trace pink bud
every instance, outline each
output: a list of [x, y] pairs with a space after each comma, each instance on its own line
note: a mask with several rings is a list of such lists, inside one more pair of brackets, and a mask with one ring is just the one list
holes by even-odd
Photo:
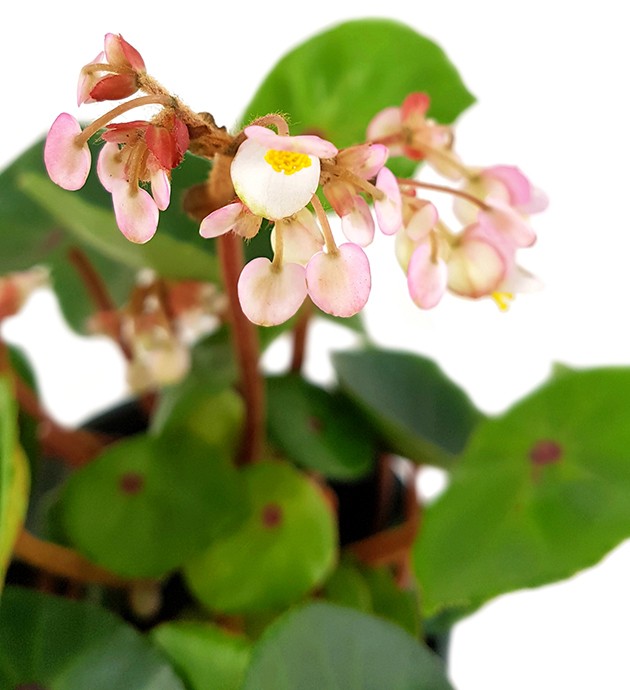
[[150, 240], [156, 232], [159, 218], [158, 208], [152, 196], [145, 190], [137, 186], [131, 185], [125, 182], [120, 181], [113, 183], [112, 196], [117, 225], [127, 239], [135, 243], [143, 244]]

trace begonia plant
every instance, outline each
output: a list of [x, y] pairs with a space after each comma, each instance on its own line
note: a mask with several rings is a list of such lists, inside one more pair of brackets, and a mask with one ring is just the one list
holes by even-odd
[[[52, 288], [70, 327], [83, 334], [106, 334], [126, 359], [129, 401], [74, 429], [63, 426], [42, 406], [31, 366], [21, 350], [0, 339], [0, 661], [0, 687], [10, 690], [306, 690], [311, 688], [448, 690], [446, 642], [451, 626], [498, 594], [559, 580], [593, 564], [630, 534], [630, 432], [622, 414], [630, 392], [630, 369], [558, 370], [548, 381], [501, 416], [486, 416], [434, 362], [408, 350], [378, 348], [360, 319], [373, 287], [370, 266], [375, 248], [395, 255], [410, 299], [420, 310], [439, 309], [441, 300], [494, 301], [497, 318], [509, 318], [513, 301], [541, 284], [520, 262], [536, 239], [534, 215], [545, 210], [548, 199], [517, 165], [503, 161], [465, 161], [456, 150], [455, 121], [474, 100], [452, 63], [438, 45], [400, 23], [373, 19], [339, 24], [290, 51], [272, 70], [235, 126], [219, 126], [210, 112], [195, 112], [154, 77], [137, 48], [119, 34], [106, 33], [102, 52], [80, 69], [77, 96], [81, 119], [68, 111], [57, 116], [47, 135], [0, 174], [0, 320], [16, 316], [35, 289]], [[356, 332], [358, 346], [332, 354], [335, 380], [322, 386], [303, 373], [314, 323], [323, 318]], [[421, 503], [416, 479], [428, 465], [444, 470], [448, 486], [435, 501]], [[279, 338], [291, 344], [286, 372], [270, 374], [261, 363], [265, 350]], [[86, 122], [93, 103], [111, 103], [111, 109]]]

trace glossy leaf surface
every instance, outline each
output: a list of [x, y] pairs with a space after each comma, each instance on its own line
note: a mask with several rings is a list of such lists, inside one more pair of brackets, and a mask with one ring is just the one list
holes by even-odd
[[14, 688], [40, 688], [44, 690], [147, 690], [184, 690], [184, 685], [161, 655], [136, 632], [109, 612], [90, 604], [67, 600], [30, 590], [7, 588], [0, 602], [0, 687], [10, 690]]
[[464, 391], [450, 380], [433, 361], [411, 353], [385, 350], [369, 349], [355, 352], [341, 352], [333, 355], [333, 362], [343, 390], [362, 407], [383, 436], [392, 451], [417, 462], [449, 467], [454, 463], [456, 455], [462, 450], [471, 432], [481, 417]]
[[397, 626], [358, 611], [324, 603], [315, 603], [290, 612], [277, 620], [267, 631], [255, 647], [251, 664], [242, 690], [313, 690], [321, 688], [342, 688], [346, 690], [452, 690], [439, 660], [425, 647]]
[[607, 369], [564, 372], [498, 418], [485, 421], [477, 429], [444, 494], [427, 508], [415, 550], [415, 568], [423, 593], [424, 611], [429, 615], [452, 609], [463, 614], [502, 592], [541, 585], [570, 576], [577, 571], [594, 564], [622, 540], [630, 536], [630, 426], [627, 421], [630, 404], [630, 369]]

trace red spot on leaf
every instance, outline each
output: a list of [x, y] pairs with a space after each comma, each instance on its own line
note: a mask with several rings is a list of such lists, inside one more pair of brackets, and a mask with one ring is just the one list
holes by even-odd
[[261, 513], [261, 519], [264, 527], [271, 529], [280, 525], [283, 519], [283, 512], [280, 505], [273, 503], [269, 503], [264, 506]]
[[307, 425], [310, 431], [316, 434], [320, 434], [323, 429], [323, 424], [320, 418], [314, 416], [310, 416], [307, 421]]
[[145, 481], [143, 475], [135, 472], [129, 472], [122, 475], [119, 479], [119, 487], [122, 492], [129, 495], [134, 495], [139, 493], [144, 487], [144, 483]]
[[529, 457], [533, 464], [537, 466], [552, 464], [561, 460], [564, 452], [562, 446], [555, 441], [548, 439], [541, 439], [534, 444], [529, 453]]

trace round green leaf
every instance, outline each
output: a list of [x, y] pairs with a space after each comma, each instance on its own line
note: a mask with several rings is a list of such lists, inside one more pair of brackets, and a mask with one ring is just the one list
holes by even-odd
[[318, 690], [324, 688], [350, 690], [452, 690], [439, 660], [425, 647], [399, 627], [360, 612], [324, 603], [314, 603], [284, 615], [269, 628], [255, 647], [243, 690]]
[[500, 417], [480, 424], [452, 477], [447, 491], [426, 511], [414, 554], [415, 567], [423, 592], [423, 603], [427, 614], [454, 609], [460, 616], [500, 593], [556, 581], [594, 564], [630, 534], [630, 426], [627, 419], [630, 396], [630, 368], [612, 368], [584, 371], [565, 371]]
[[343, 390], [362, 407], [388, 443], [391, 450], [417, 462], [447, 467], [453, 464], [456, 454], [462, 450], [471, 432], [481, 417], [465, 392], [450, 380], [433, 361], [411, 353], [374, 349], [360, 351], [342, 352], [333, 355], [333, 362]]
[[[280, 376], [267, 379], [268, 407], [268, 426], [271, 439], [275, 442], [289, 459], [306, 468], [317, 471], [328, 477], [341, 480], [357, 478], [368, 472], [373, 466], [376, 454], [373, 433], [365, 418], [348, 400], [309, 383], [297, 375]], [[357, 434], [357, 429], [362, 429], [361, 433]]]
[[293, 124], [292, 133], [316, 132], [342, 148], [364, 141], [367, 126], [374, 115], [385, 107], [399, 106], [408, 94], [415, 91], [426, 91], [431, 97], [431, 116], [443, 123], [450, 123], [474, 101], [454, 67], [441, 48], [406, 25], [394, 21], [381, 19], [362, 19], [343, 23], [309, 39], [282, 58], [266, 78], [245, 111], [246, 120], [276, 112], [288, 113]]
[[70, 477], [61, 497], [61, 514], [64, 528], [72, 543], [93, 561], [123, 575], [138, 577], [158, 577], [179, 566], [182, 562], [203, 549], [215, 538], [242, 518], [246, 508], [238, 475], [222, 454], [190, 436], [169, 436], [157, 438], [142, 436], [119, 442], [107, 448], [101, 456]]
[[177, 622], [160, 625], [152, 631], [151, 638], [163, 651], [181, 676], [193, 690], [240, 690], [241, 686], [250, 657], [251, 644], [243, 637], [229, 633], [209, 623], [189, 622]]
[[160, 654], [129, 626], [123, 623], [108, 611], [89, 604], [67, 600], [33, 591], [9, 587], [3, 593], [0, 606], [0, 688], [7, 689], [37, 687], [45, 690], [184, 690], [183, 684]]
[[252, 509], [249, 519], [230, 533], [214, 541], [206, 552], [187, 563], [184, 571], [191, 590], [210, 609], [227, 613], [242, 613], [268, 610], [281, 607], [296, 601], [324, 580], [332, 569], [336, 555], [336, 529], [331, 509], [322, 493], [313, 482], [291, 466], [276, 461], [249, 465], [243, 472]]

